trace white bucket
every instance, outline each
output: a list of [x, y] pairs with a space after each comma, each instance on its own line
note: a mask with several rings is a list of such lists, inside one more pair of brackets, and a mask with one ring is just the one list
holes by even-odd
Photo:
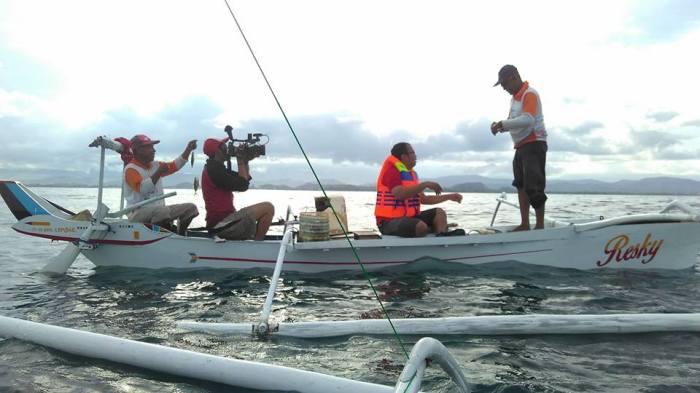
[[299, 233], [298, 240], [303, 242], [314, 241], [320, 241], [329, 240], [329, 221], [326, 214], [319, 212], [301, 212], [299, 218]]
[[333, 213], [333, 210], [329, 207], [324, 197], [315, 197], [315, 202], [317, 210], [327, 216], [329, 223], [329, 232], [330, 236], [343, 234], [343, 227], [349, 233], [346, 207], [344, 197], [339, 195], [329, 196], [330, 202], [338, 216], [340, 223]]

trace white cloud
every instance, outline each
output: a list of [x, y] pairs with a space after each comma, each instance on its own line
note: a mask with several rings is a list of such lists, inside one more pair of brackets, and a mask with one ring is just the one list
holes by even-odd
[[[384, 153], [397, 138], [408, 139], [422, 150], [426, 172], [443, 165], [455, 171], [483, 171], [508, 177], [511, 151], [506, 138], [491, 137], [487, 123], [505, 117], [509, 96], [499, 88], [491, 87], [501, 64], [513, 63], [541, 94], [546, 124], [550, 131], [550, 172], [563, 177], [598, 175], [623, 177], [635, 173], [678, 174], [698, 163], [687, 158], [700, 149], [700, 141], [687, 137], [697, 125], [695, 90], [687, 82], [700, 66], [694, 53], [700, 42], [699, 8], [694, 2], [669, 1], [662, 4], [632, 1], [574, 3], [555, 1], [532, 2], [500, 1], [476, 4], [467, 2], [368, 1], [334, 2], [318, 1], [240, 1], [231, 4], [281, 102], [299, 132], [315, 155], [348, 166], [348, 157], [367, 163]], [[23, 130], [42, 124], [59, 130], [64, 139], [84, 138], [90, 134], [142, 130], [171, 130], [172, 148], [228, 123], [240, 127], [261, 126], [276, 134], [272, 143], [285, 143], [276, 151], [287, 157], [294, 148], [278, 109], [222, 2], [125, 1], [114, 3], [74, 0], [59, 3], [17, 0], [0, 4], [0, 67], [0, 117], [21, 122]], [[651, 148], [659, 143], [638, 137], [637, 132], [655, 132], [682, 140], [683, 150]], [[190, 110], [178, 117], [172, 111]]]

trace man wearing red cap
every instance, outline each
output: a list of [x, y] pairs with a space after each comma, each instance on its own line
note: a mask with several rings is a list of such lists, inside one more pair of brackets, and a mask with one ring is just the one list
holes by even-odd
[[[125, 189], [125, 197], [127, 201], [127, 206], [158, 196], [163, 195], [162, 177], [170, 175], [184, 166], [190, 154], [196, 147], [196, 140], [189, 141], [183, 153], [173, 161], [169, 162], [154, 161], [155, 155], [154, 145], [160, 142], [156, 140], [151, 140], [147, 135], [136, 135], [130, 140], [133, 159], [125, 166], [124, 173], [125, 181], [128, 186]], [[185, 236], [186, 230], [193, 218], [199, 214], [195, 205], [191, 203], [165, 205], [164, 200], [158, 200], [135, 210], [128, 214], [130, 221], [163, 225], [170, 224], [173, 220], [178, 219], [177, 232]]]
[[242, 192], [248, 190], [250, 179], [248, 160], [252, 158], [236, 155], [238, 172], [226, 168], [224, 164], [230, 158], [227, 149], [228, 138], [219, 139], [209, 138], [204, 142], [203, 151], [209, 157], [204, 167], [201, 178], [202, 191], [206, 210], [206, 226], [212, 234], [216, 234], [219, 238], [233, 240], [263, 240], [268, 230], [274, 215], [274, 206], [269, 202], [262, 202], [236, 210], [233, 201], [233, 191]]
[[547, 197], [544, 191], [546, 183], [545, 170], [547, 147], [547, 135], [543, 119], [542, 105], [538, 92], [531, 87], [527, 81], [523, 82], [516, 67], [509, 65], [504, 65], [498, 73], [498, 80], [494, 86], [501, 85], [505, 91], [512, 95], [510, 111], [507, 119], [492, 123], [491, 130], [493, 135], [503, 132], [509, 132], [514, 144], [515, 152], [513, 163], [514, 180], [512, 185], [517, 187], [521, 219], [520, 225], [514, 231], [530, 230], [529, 215], [529, 209], [531, 205], [535, 210], [536, 218], [535, 230], [544, 228], [544, 220], [545, 204]]

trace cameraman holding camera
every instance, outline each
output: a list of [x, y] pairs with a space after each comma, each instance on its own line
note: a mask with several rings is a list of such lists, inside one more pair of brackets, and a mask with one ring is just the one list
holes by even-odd
[[[246, 240], [250, 239], [263, 240], [268, 230], [274, 215], [274, 206], [269, 202], [261, 202], [238, 210], [234, 207], [233, 198], [233, 191], [243, 192], [248, 190], [250, 178], [248, 162], [256, 157], [244, 151], [235, 151], [229, 152], [229, 147], [234, 148], [233, 143], [226, 144], [231, 139], [227, 137], [222, 139], [209, 138], [204, 143], [203, 152], [209, 157], [203, 170], [201, 178], [201, 182], [206, 211], [206, 226], [211, 234], [214, 234], [221, 238], [231, 240]], [[232, 155], [236, 156], [238, 172], [232, 170], [226, 167], [225, 162], [229, 161]]]

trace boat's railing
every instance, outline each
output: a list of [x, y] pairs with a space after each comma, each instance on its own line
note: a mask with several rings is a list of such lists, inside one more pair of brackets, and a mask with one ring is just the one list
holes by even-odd
[[394, 389], [394, 393], [418, 393], [421, 387], [425, 371], [428, 365], [428, 361], [433, 361], [439, 364], [442, 368], [452, 379], [461, 393], [470, 393], [467, 381], [455, 359], [443, 344], [434, 338], [426, 337], [419, 340], [414, 346]]
[[[614, 225], [650, 222], [682, 222], [695, 221], [700, 222], [700, 213], [699, 211], [680, 201], [674, 200], [658, 213], [646, 214], [639, 214], [605, 219], [601, 216], [598, 220], [580, 223], [570, 222], [564, 222], [551, 219], [545, 217], [545, 223], [552, 226], [572, 226], [576, 232], [582, 232], [597, 229], [608, 226]], [[519, 205], [507, 199], [506, 193], [502, 193], [497, 199], [497, 203], [490, 225], [493, 226], [501, 204], [508, 205], [519, 209]], [[684, 214], [668, 214], [674, 210], [679, 210]], [[530, 212], [535, 212], [531, 207]]]
[[[519, 209], [519, 204], [514, 203], [507, 199], [507, 195], [504, 191], [500, 196], [496, 198], [497, 202], [498, 202], [494, 211], [490, 225], [492, 228], [494, 224], [501, 204], [503, 204]], [[568, 222], [564, 222], [545, 217], [545, 224], [549, 224], [551, 226], [565, 226], [572, 224]], [[535, 211], [530, 206], [530, 213], [534, 215]]]
[[119, 218], [128, 213], [145, 205], [176, 195], [177, 193], [173, 191], [162, 195], [151, 198], [145, 200], [129, 206], [128, 207], [116, 212], [107, 214], [104, 216], [112, 218]]
[[587, 223], [576, 224], [572, 224], [576, 232], [582, 232], [601, 228], [614, 225], [623, 225], [649, 223], [687, 222], [700, 222], [700, 215], [679, 214], [657, 213], [653, 213], [651, 214], [639, 214], [612, 218], [599, 221], [595, 221]]
[[[700, 212], [692, 208], [688, 205], [679, 201], [675, 200], [670, 203], [658, 213], [642, 214], [638, 214], [613, 218], [589, 223], [574, 224], [574, 231], [581, 232], [591, 230], [613, 225], [642, 223], [659, 222], [700, 222]], [[668, 212], [678, 210], [683, 213], [671, 214]]]

